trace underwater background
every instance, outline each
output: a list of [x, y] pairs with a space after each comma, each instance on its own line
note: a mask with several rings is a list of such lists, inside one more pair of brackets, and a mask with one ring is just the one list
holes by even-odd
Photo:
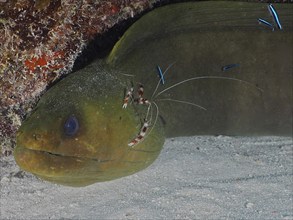
[[[203, 99], [195, 99], [210, 109], [216, 109], [211, 113], [218, 116], [204, 118], [204, 114], [199, 111], [194, 114], [194, 107], [171, 104], [161, 107], [159, 112], [169, 112], [161, 120], [167, 122], [166, 130], [169, 135], [158, 158], [149, 168], [128, 177], [109, 182], [99, 183], [83, 188], [71, 188], [45, 182], [22, 170], [17, 166], [11, 154], [15, 145], [15, 134], [23, 119], [27, 119], [40, 96], [44, 91], [58, 85], [60, 76], [72, 70], [79, 71], [96, 59], [105, 59], [112, 49], [109, 60], [124, 70], [142, 72], [144, 64], [128, 65], [140, 60], [148, 64], [150, 55], [141, 59], [140, 55], [129, 55], [129, 64], [124, 57], [113, 53], [112, 46], [134, 22], [136, 19], [114, 27], [103, 36], [99, 36], [91, 41], [100, 30], [85, 28], [79, 38], [72, 37], [80, 31], [72, 22], [65, 23], [65, 27], [75, 28], [71, 34], [54, 37], [55, 43], [50, 44], [55, 51], [48, 51], [46, 37], [39, 39], [43, 44], [29, 45], [33, 54], [29, 55], [17, 54], [23, 59], [8, 59], [2, 55], [1, 98], [1, 145], [2, 149], [1, 164], [1, 218], [7, 219], [20, 218], [58, 218], [106, 218], [110, 219], [147, 218], [198, 218], [291, 219], [293, 215], [292, 204], [292, 55], [292, 7], [287, 0], [288, 10], [279, 10], [279, 4], [274, 4], [280, 16], [281, 28], [268, 11], [268, 4], [264, 3], [257, 9], [250, 11], [256, 14], [254, 23], [236, 18], [241, 15], [230, 13], [235, 19], [225, 21], [226, 16], [211, 13], [211, 9], [202, 11], [198, 26], [190, 26], [189, 30], [201, 33], [201, 37], [194, 39], [194, 45], [201, 40], [207, 44], [198, 44], [195, 58], [196, 70], [213, 71], [227, 77], [242, 77], [249, 82], [258, 82], [253, 85], [264, 90], [262, 97], [267, 101], [263, 109], [271, 112], [267, 115], [252, 109], [260, 104], [258, 98], [244, 99], [248, 93], [255, 97], [260, 96], [257, 90], [249, 87], [232, 85], [233, 90], [225, 89], [226, 84], [208, 83], [197, 84], [192, 94], [200, 94]], [[147, 8], [153, 6], [153, 2], [128, 2], [119, 6], [120, 1], [113, 5], [104, 4], [85, 7], [69, 1], [61, 1], [59, 5], [47, 0], [35, 4], [39, 11], [52, 9], [60, 16], [60, 5], [74, 8], [71, 12], [84, 10], [88, 12], [96, 7], [106, 7], [102, 11], [118, 17], [131, 17]], [[186, 49], [181, 62], [163, 50], [152, 58], [165, 68], [175, 60], [174, 70], [183, 70], [191, 57]], [[225, 42], [229, 35], [216, 35], [221, 32], [229, 32], [230, 26], [234, 36], [244, 31], [250, 32], [243, 47], [243, 54], [232, 54], [239, 48], [236, 41]], [[17, 30], [17, 26], [13, 26], [5, 16], [12, 16], [10, 8], [5, 6], [0, 22], [5, 37]], [[1, 51], [6, 46], [16, 45], [20, 47], [19, 51], [26, 51], [26, 45], [15, 36], [16, 44], [2, 40]], [[174, 90], [175, 98], [193, 99], [193, 95], [185, 96], [182, 89]], [[249, 120], [236, 118], [240, 113], [255, 112]], [[217, 39], [219, 43], [216, 53], [206, 53]], [[144, 44], [132, 41], [135, 49], [139, 47], [144, 51]], [[23, 0], [14, 6], [30, 9]], [[253, 49], [255, 44], [264, 49], [265, 55]], [[218, 100], [222, 97], [226, 98], [226, 108], [219, 108], [223, 102]], [[175, 74], [173, 79], [165, 77], [168, 82], [176, 82], [179, 76]], [[149, 77], [142, 77], [145, 84], [153, 85]], [[237, 108], [232, 104], [240, 99], [245, 100]], [[218, 96], [212, 96], [202, 91], [206, 88]], [[38, 33], [38, 28], [32, 24], [32, 33]], [[51, 24], [51, 20], [48, 24], [57, 29], [62, 25]], [[168, 4], [168, 2], [156, 3], [155, 7]], [[57, 33], [70, 33], [63, 29], [59, 32], [53, 32], [53, 36]], [[110, 19], [109, 27], [118, 21]], [[264, 74], [259, 78], [255, 77], [255, 72]], [[58, 44], [63, 52], [55, 52]], [[207, 24], [200, 21], [206, 15]], [[174, 123], [177, 127], [169, 128], [168, 124]], [[4, 0], [2, 4], [16, 4]], [[260, 17], [271, 23], [260, 22]], [[96, 18], [108, 21], [106, 16]], [[82, 22], [95, 21], [95, 17]], [[192, 137], [180, 137], [187, 135], [201, 135]], [[21, 73], [16, 76], [14, 67]], [[150, 66], [145, 72], [153, 72]], [[181, 113], [187, 109], [193, 113]], [[230, 115], [224, 109], [232, 109]], [[78, 20], [80, 15], [71, 15]], [[159, 41], [155, 48], [164, 43]], [[168, 59], [161, 61], [165, 54]], [[246, 59], [240, 59], [244, 53]], [[11, 53], [16, 52], [12, 46]], [[76, 39], [71, 42], [65, 39]], [[129, 52], [121, 50], [121, 54]], [[221, 25], [221, 19], [226, 22]], [[12, 95], [11, 91], [18, 91]], [[205, 38], [210, 39], [210, 44]], [[186, 90], [191, 90], [187, 85]]]

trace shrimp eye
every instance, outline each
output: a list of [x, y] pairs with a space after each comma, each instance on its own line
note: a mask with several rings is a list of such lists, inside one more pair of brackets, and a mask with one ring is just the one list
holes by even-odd
[[66, 135], [71, 136], [75, 135], [79, 129], [79, 124], [77, 118], [74, 116], [69, 116], [64, 125], [64, 131]]

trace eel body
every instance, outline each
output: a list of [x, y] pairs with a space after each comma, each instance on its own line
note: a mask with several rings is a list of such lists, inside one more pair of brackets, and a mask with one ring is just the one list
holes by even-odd
[[[166, 137], [172, 137], [182, 135], [292, 135], [292, 53], [293, 7], [289, 4], [276, 4], [283, 30], [274, 30], [258, 24], [257, 18], [271, 19], [266, 4], [234, 2], [192, 2], [169, 5], [155, 10], [145, 15], [129, 28], [105, 60], [98, 60], [85, 68], [68, 76], [50, 89], [41, 99], [33, 112], [23, 123], [17, 135], [17, 146], [14, 153], [16, 161], [22, 169], [30, 172], [43, 179], [64, 185], [83, 186], [97, 182], [111, 180], [132, 174], [147, 167], [158, 157]], [[150, 107], [129, 102], [127, 108], [122, 108], [124, 98], [128, 90], [133, 86], [135, 96], [138, 85], [143, 85], [144, 91], [143, 97], [152, 103]], [[129, 143], [138, 136], [146, 119], [148, 123], [143, 140], [131, 147]], [[165, 84], [159, 83], [158, 66], [164, 71], [168, 69], [164, 76]], [[237, 64], [234, 68], [222, 71], [223, 66]]]

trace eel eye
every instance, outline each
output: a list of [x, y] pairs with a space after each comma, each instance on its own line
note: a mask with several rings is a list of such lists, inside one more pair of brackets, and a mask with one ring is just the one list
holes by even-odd
[[64, 125], [64, 131], [66, 135], [71, 136], [75, 135], [79, 129], [79, 124], [77, 118], [74, 116], [69, 116], [69, 117], [66, 121]]

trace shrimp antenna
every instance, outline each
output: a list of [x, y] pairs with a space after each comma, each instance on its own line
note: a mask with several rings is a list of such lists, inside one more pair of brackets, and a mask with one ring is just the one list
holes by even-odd
[[231, 80], [241, 82], [249, 85], [254, 87], [260, 91], [263, 92], [263, 89], [257, 87], [251, 83], [246, 81], [234, 78], [227, 77], [215, 76], [201, 76], [199, 77], [195, 77], [184, 80], [174, 84], [171, 86], [157, 93], [157, 96], [156, 94], [155, 98], [162, 94], [163, 93], [167, 91], [184, 83], [195, 80], [204, 79], [220, 79]]
[[[152, 95], [150, 100], [152, 100], [152, 99], [154, 96], [159, 86], [161, 81], [162, 81], [162, 78], [160, 78]], [[167, 72], [176, 62], [176, 61], [172, 63], [166, 68], [167, 69], [163, 72], [162, 76], [164, 77]]]
[[152, 103], [155, 105], [156, 109], [156, 115], [154, 123], [151, 127], [150, 131], [148, 133], [145, 137], [146, 138], [152, 131], [156, 124], [158, 118], [159, 112], [159, 108], [157, 104], [153, 101]]
[[130, 74], [120, 73], [121, 75], [129, 77], [134, 77], [136, 75]]
[[182, 100], [179, 100], [167, 98], [165, 99], [155, 99], [158, 101], [170, 101], [186, 104], [191, 105], [199, 108], [206, 111], [208, 110], [202, 106], [198, 105], [194, 103]]

